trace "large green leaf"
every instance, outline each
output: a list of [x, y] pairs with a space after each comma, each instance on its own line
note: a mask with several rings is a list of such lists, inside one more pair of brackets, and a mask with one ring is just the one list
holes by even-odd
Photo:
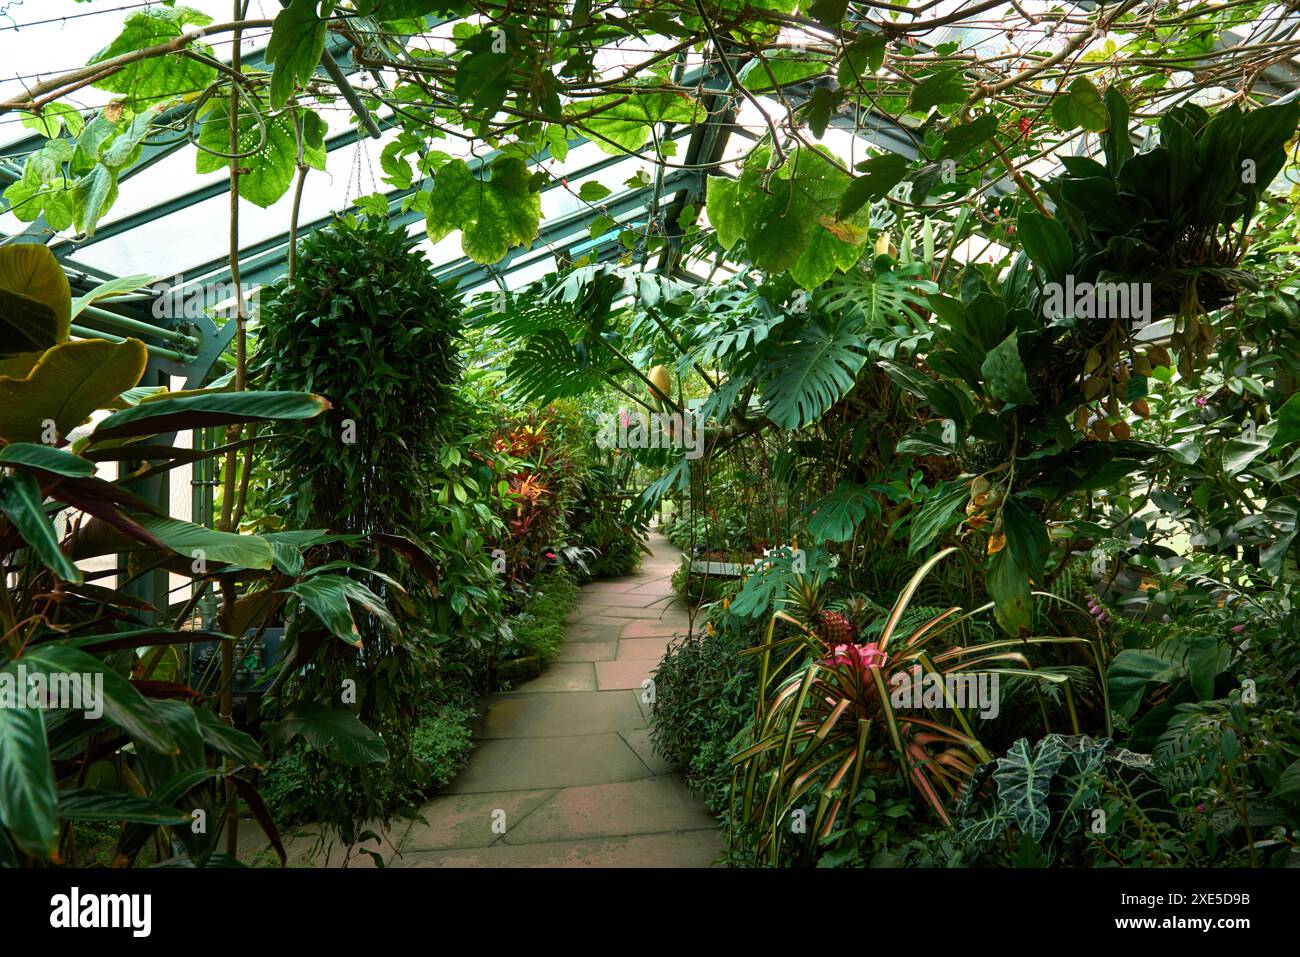
[[769, 150], [763, 146], [751, 153], [741, 174], [738, 189], [729, 194], [724, 190], [715, 206], [729, 198], [735, 203], [741, 224], [741, 232], [755, 266], [771, 272], [783, 272], [799, 260], [821, 228], [843, 241], [858, 245], [866, 239], [870, 212], [864, 209], [850, 216], [840, 216], [840, 201], [851, 179], [819, 151], [805, 147], [797, 148], [772, 175], [768, 175]]
[[1290, 397], [1278, 410], [1275, 416], [1277, 424], [1271, 443], [1272, 448], [1279, 448], [1300, 441], [1300, 391]]
[[58, 792], [58, 813], [60, 818], [69, 821], [124, 822], [159, 825], [173, 825], [190, 824], [193, 820], [191, 814], [166, 804], [129, 794], [85, 788], [74, 788]]
[[[0, 708], [0, 821], [25, 853], [42, 860], [48, 859], [56, 853], [58, 838], [57, 791], [48, 749], [43, 713], [39, 708], [14, 707], [15, 701], [6, 701]], [[26, 695], [28, 689], [18, 681], [17, 664], [12, 662], [0, 670], [0, 689], [9, 684], [15, 694]]]
[[999, 813], [1011, 818], [1024, 834], [1039, 842], [1046, 834], [1051, 822], [1051, 812], [1047, 802], [1053, 778], [1065, 758], [1056, 736], [1048, 736], [1040, 741], [1033, 755], [1030, 754], [1028, 739], [1018, 739], [1009, 749], [1006, 757], [997, 759], [997, 767], [992, 776], [997, 786], [997, 804]]
[[965, 482], [955, 480], [936, 487], [927, 497], [924, 505], [908, 530], [908, 556], [912, 557], [927, 549], [939, 536], [958, 523], [961, 517], [961, 507], [969, 497], [969, 490]]
[[1013, 331], [1006, 339], [989, 351], [981, 367], [981, 371], [993, 396], [1012, 404], [1032, 404], [1035, 400], [1028, 384], [1026, 372], [1019, 353], [1018, 334]]
[[1118, 715], [1128, 718], [1133, 716], [1141, 705], [1147, 686], [1168, 671], [1169, 663], [1166, 659], [1147, 652], [1134, 649], [1127, 649], [1120, 652], [1111, 662], [1107, 669], [1107, 686], [1112, 709]]
[[9, 475], [0, 475], [0, 512], [10, 521], [43, 564], [62, 580], [80, 583], [84, 576], [70, 558], [61, 551], [56, 531], [42, 506], [42, 498], [36, 478], [26, 472], [15, 472]]
[[1019, 215], [1017, 223], [1019, 235], [1025, 250], [1031, 260], [1042, 268], [1051, 281], [1063, 283], [1073, 264], [1073, 248], [1068, 233], [1057, 221], [1032, 210], [1025, 210]]
[[380, 599], [367, 588], [342, 575], [318, 574], [289, 586], [283, 592], [293, 595], [337, 637], [354, 646], [361, 646], [361, 637], [352, 614], [351, 605], [357, 604], [370, 614], [390, 633], [398, 632], [398, 625]]
[[1111, 118], [1110, 112], [1095, 86], [1086, 77], [1078, 77], [1070, 83], [1067, 93], [1057, 95], [1052, 102], [1053, 117], [1064, 130], [1071, 130], [1081, 127], [1092, 132], [1102, 132], [1109, 129]]
[[193, 712], [197, 720], [204, 743], [215, 752], [247, 765], [261, 765], [263, 761], [262, 748], [252, 736], [229, 725], [211, 710], [196, 707]]
[[[749, 61], [737, 74], [742, 85], [751, 92], [764, 92], [768, 93], [794, 85], [821, 74], [826, 68], [827, 62], [823, 57], [805, 52], [777, 51]], [[696, 121], [686, 119], [687, 123]]]
[[935, 106], [959, 104], [965, 100], [969, 93], [969, 85], [958, 69], [942, 69], [920, 80], [909, 95], [908, 111], [924, 112]]
[[797, 261], [789, 267], [790, 277], [804, 289], [811, 291], [817, 289], [838, 272], [846, 270], [855, 264], [862, 255], [862, 245], [839, 239], [828, 230], [820, 229], [815, 231], [811, 241]]
[[951, 127], [945, 131], [942, 144], [938, 154], [939, 159], [959, 159], [965, 156], [972, 150], [991, 139], [997, 130], [998, 118], [995, 113], [987, 113], [969, 122]]
[[706, 210], [709, 221], [715, 232], [715, 237], [724, 249], [731, 249], [744, 235], [744, 220], [742, 212], [743, 203], [739, 181], [723, 176], [708, 176], [706, 187]]
[[161, 392], [157, 398], [148, 398], [131, 407], [112, 414], [99, 422], [91, 436], [91, 442], [159, 434], [181, 430], [254, 421], [297, 420], [310, 419], [332, 407], [325, 398], [311, 393], [280, 391], [226, 392], [196, 394], [176, 397]]
[[845, 218], [855, 213], [866, 204], [885, 195], [900, 182], [907, 171], [909, 163], [906, 157], [892, 153], [884, 153], [862, 162], [856, 167], [863, 175], [852, 180], [843, 193], [839, 207], [839, 217]]
[[24, 379], [0, 378], [0, 438], [10, 442], [40, 442], [47, 438], [47, 423], [54, 423], [59, 441], [97, 410], [104, 408], [122, 392], [136, 385], [144, 371], [148, 357], [144, 344], [138, 340], [128, 339], [120, 343], [97, 340], [65, 342], [45, 352]]
[[763, 370], [767, 377], [761, 396], [769, 418], [781, 428], [799, 428], [820, 418], [836, 402], [850, 391], [865, 360], [859, 336], [847, 322], [830, 328], [820, 319], [812, 319], [794, 341], [785, 341], [772, 348], [764, 358]]
[[[180, 53], [173, 53], [139, 60], [94, 83], [96, 87], [115, 93], [128, 95], [138, 107], [153, 101], [168, 100], [205, 89], [216, 77], [216, 69], [209, 64]], [[211, 24], [211, 18], [197, 10], [182, 6], [171, 9], [157, 6], [127, 16], [122, 32], [115, 40], [91, 59], [91, 64], [172, 41], [183, 35], [189, 27]], [[213, 50], [205, 44], [191, 44], [189, 48], [212, 57]]]
[[[294, 112], [298, 114], [302, 130], [305, 165], [320, 169], [324, 168], [323, 140], [327, 125], [314, 110], [300, 109], [296, 111], [284, 111], [264, 120], [260, 128], [253, 112], [241, 112], [239, 118], [239, 153], [249, 153], [238, 160], [242, 170], [239, 180], [239, 195], [262, 208], [270, 207], [288, 191], [296, 176], [297, 142], [294, 125]], [[203, 116], [199, 130], [198, 144], [213, 152], [199, 150], [196, 154], [196, 168], [199, 173], [228, 171], [230, 162], [223, 154], [230, 153], [229, 132], [229, 102], [224, 98], [213, 103]]]
[[816, 296], [817, 307], [826, 312], [848, 316], [856, 310], [866, 328], [903, 324], [925, 328], [920, 313], [927, 305], [925, 293], [938, 289], [929, 279], [922, 278], [924, 267], [918, 264], [910, 266], [889, 265], [888, 257], [878, 257], [872, 267], [849, 270], [846, 274], [833, 277]]
[[68, 338], [70, 318], [71, 296], [68, 279], [53, 253], [45, 246], [38, 243], [12, 243], [0, 248], [0, 355], [47, 349]]
[[[875, 74], [882, 66], [885, 58], [887, 41], [883, 34], [871, 32], [863, 32], [845, 48], [844, 55], [837, 69], [837, 77], [841, 87], [855, 89]], [[838, 8], [841, 14], [846, 4], [817, 0], [821, 5]], [[818, 3], [813, 3], [813, 10], [817, 9]]]
[[1003, 528], [1008, 548], [1012, 549], [1016, 564], [1027, 571], [1029, 576], [1037, 578], [1043, 574], [1049, 548], [1048, 532], [1041, 519], [1030, 510], [1020, 496], [1009, 496], [1003, 506]]
[[462, 232], [462, 247], [466, 255], [476, 262], [487, 264], [498, 262], [512, 246], [527, 245], [536, 237], [541, 213], [540, 197], [524, 162], [518, 158], [504, 157], [492, 163], [490, 180], [478, 179], [463, 160], [454, 160], [441, 167], [434, 176], [434, 186], [429, 199], [427, 217], [429, 239], [435, 243], [457, 229]]
[[843, 482], [832, 492], [811, 503], [807, 529], [815, 542], [836, 541], [846, 541], [853, 537], [856, 528], [869, 513], [879, 518], [881, 513], [879, 504], [872, 496], [871, 490], [853, 482]]
[[602, 355], [589, 355], [584, 362], [574, 345], [561, 329], [549, 329], [529, 337], [512, 355], [508, 369], [508, 388], [511, 394], [523, 400], [547, 403], [559, 398], [572, 398], [597, 388], [605, 381]]
[[259, 536], [224, 532], [181, 520], [146, 514], [138, 514], [133, 516], [138, 523], [169, 549], [189, 559], [201, 558], [207, 562], [229, 564], [251, 569], [267, 570], [273, 566], [273, 552], [271, 543]]
[[606, 153], [617, 154], [639, 150], [649, 141], [656, 124], [691, 125], [701, 121], [705, 115], [704, 107], [685, 93], [655, 90], [651, 92], [613, 95], [592, 101], [578, 101], [582, 112], [600, 111], [595, 115], [582, 121], [581, 127], [590, 134], [597, 147]]
[[1032, 589], [1028, 570], [1019, 563], [1017, 553], [1007, 546], [994, 554], [989, 562], [986, 575], [986, 588], [994, 603], [995, 620], [1009, 635], [1020, 636], [1028, 632], [1031, 624]]
[[298, 85], [307, 84], [322, 58], [329, 23], [318, 15], [319, 0], [293, 0], [277, 14], [272, 29], [272, 35], [265, 51], [266, 62], [273, 65], [272, 78], [269, 92], [272, 109], [282, 109]]
[[299, 702], [288, 709], [279, 721], [264, 723], [263, 728], [271, 740], [283, 748], [300, 734], [309, 745], [339, 763], [351, 766], [386, 763], [388, 759], [388, 750], [382, 738], [369, 729], [351, 712], [332, 709], [314, 702]]
[[130, 682], [96, 658], [67, 644], [59, 642], [46, 642], [28, 647], [20, 660], [30, 673], [39, 672], [49, 675], [93, 675], [96, 682], [102, 680], [103, 699], [102, 704], [104, 718], [123, 730], [139, 744], [165, 754], [173, 752], [176, 747], [175, 738], [151, 705]]
[[84, 478], [94, 475], [95, 469], [94, 463], [84, 458], [44, 444], [15, 442], [0, 448], [0, 465], [16, 468], [30, 468], [56, 475], [73, 478]]

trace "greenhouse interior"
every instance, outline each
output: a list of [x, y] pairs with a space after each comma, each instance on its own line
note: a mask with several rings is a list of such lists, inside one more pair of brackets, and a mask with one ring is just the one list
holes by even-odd
[[0, 867], [23, 870], [528, 868], [1271, 869], [1300, 866], [1300, 155], [1300, 11], [1292, 1], [706, 0], [17, 0], [0, 6]]

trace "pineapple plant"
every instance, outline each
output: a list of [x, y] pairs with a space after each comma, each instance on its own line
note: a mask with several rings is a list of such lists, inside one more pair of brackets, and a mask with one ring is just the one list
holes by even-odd
[[827, 609], [822, 609], [818, 614], [813, 630], [830, 648], [853, 643], [856, 638], [857, 629], [852, 621], [840, 612]]

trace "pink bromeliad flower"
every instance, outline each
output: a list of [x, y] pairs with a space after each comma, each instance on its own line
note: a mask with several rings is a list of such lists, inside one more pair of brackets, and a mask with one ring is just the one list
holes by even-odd
[[865, 674], [871, 667], [883, 667], [887, 659], [887, 654], [875, 643], [856, 644], [848, 643], [836, 645], [833, 649], [830, 657], [824, 660], [823, 664], [831, 666], [845, 666]]

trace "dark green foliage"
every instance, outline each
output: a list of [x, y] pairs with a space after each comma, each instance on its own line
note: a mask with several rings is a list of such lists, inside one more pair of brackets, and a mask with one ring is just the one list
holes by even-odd
[[570, 575], [560, 568], [539, 578], [534, 591], [521, 612], [510, 623], [514, 639], [514, 646], [523, 656], [536, 655], [547, 661], [553, 660], [564, 640], [564, 621], [576, 603], [579, 589]]
[[428, 767], [425, 779], [430, 790], [447, 785], [464, 766], [473, 747], [470, 726], [475, 716], [474, 710], [453, 704], [443, 706], [421, 720], [412, 737], [412, 749], [416, 759]]
[[[290, 429], [291, 437], [264, 460], [264, 511], [303, 526], [355, 533], [387, 533], [419, 538], [431, 505], [431, 485], [444, 441], [455, 434], [452, 393], [459, 375], [459, 312], [405, 232], [389, 229], [383, 221], [348, 218], [314, 233], [301, 244], [295, 281], [278, 283], [265, 293], [256, 365], [271, 388], [312, 390], [327, 397], [334, 407], [317, 421]], [[356, 680], [358, 716], [387, 742], [391, 760], [381, 770], [342, 768], [309, 751], [303, 761], [314, 783], [310, 796], [322, 821], [338, 828], [345, 842], [352, 842], [362, 821], [388, 815], [421, 792], [421, 774], [412, 751], [410, 717], [427, 698], [437, 667], [433, 636], [446, 632], [450, 610], [413, 563], [391, 548], [368, 548], [339, 544], [328, 557], [373, 568], [379, 575], [364, 580], [390, 605], [401, 635], [391, 639], [373, 618], [359, 620], [360, 651], [295, 619], [287, 624], [292, 664], [314, 666], [285, 683], [286, 697], [337, 703], [346, 680]]]
[[731, 756], [743, 748], [738, 739], [747, 734], [755, 715], [757, 683], [756, 658], [739, 658], [740, 651], [761, 642], [761, 628], [718, 610], [721, 627], [715, 625], [715, 635], [709, 636], [706, 623], [704, 632], [675, 640], [655, 672], [655, 698], [651, 734], [655, 751], [666, 760], [685, 765], [688, 783], [701, 794], [711, 810], [720, 815], [726, 811], [732, 778]]
[[306, 822], [312, 819], [315, 812], [315, 804], [311, 796], [313, 782], [304, 765], [302, 747], [296, 747], [287, 751], [269, 763], [259, 778], [260, 792], [272, 815], [282, 828]]

